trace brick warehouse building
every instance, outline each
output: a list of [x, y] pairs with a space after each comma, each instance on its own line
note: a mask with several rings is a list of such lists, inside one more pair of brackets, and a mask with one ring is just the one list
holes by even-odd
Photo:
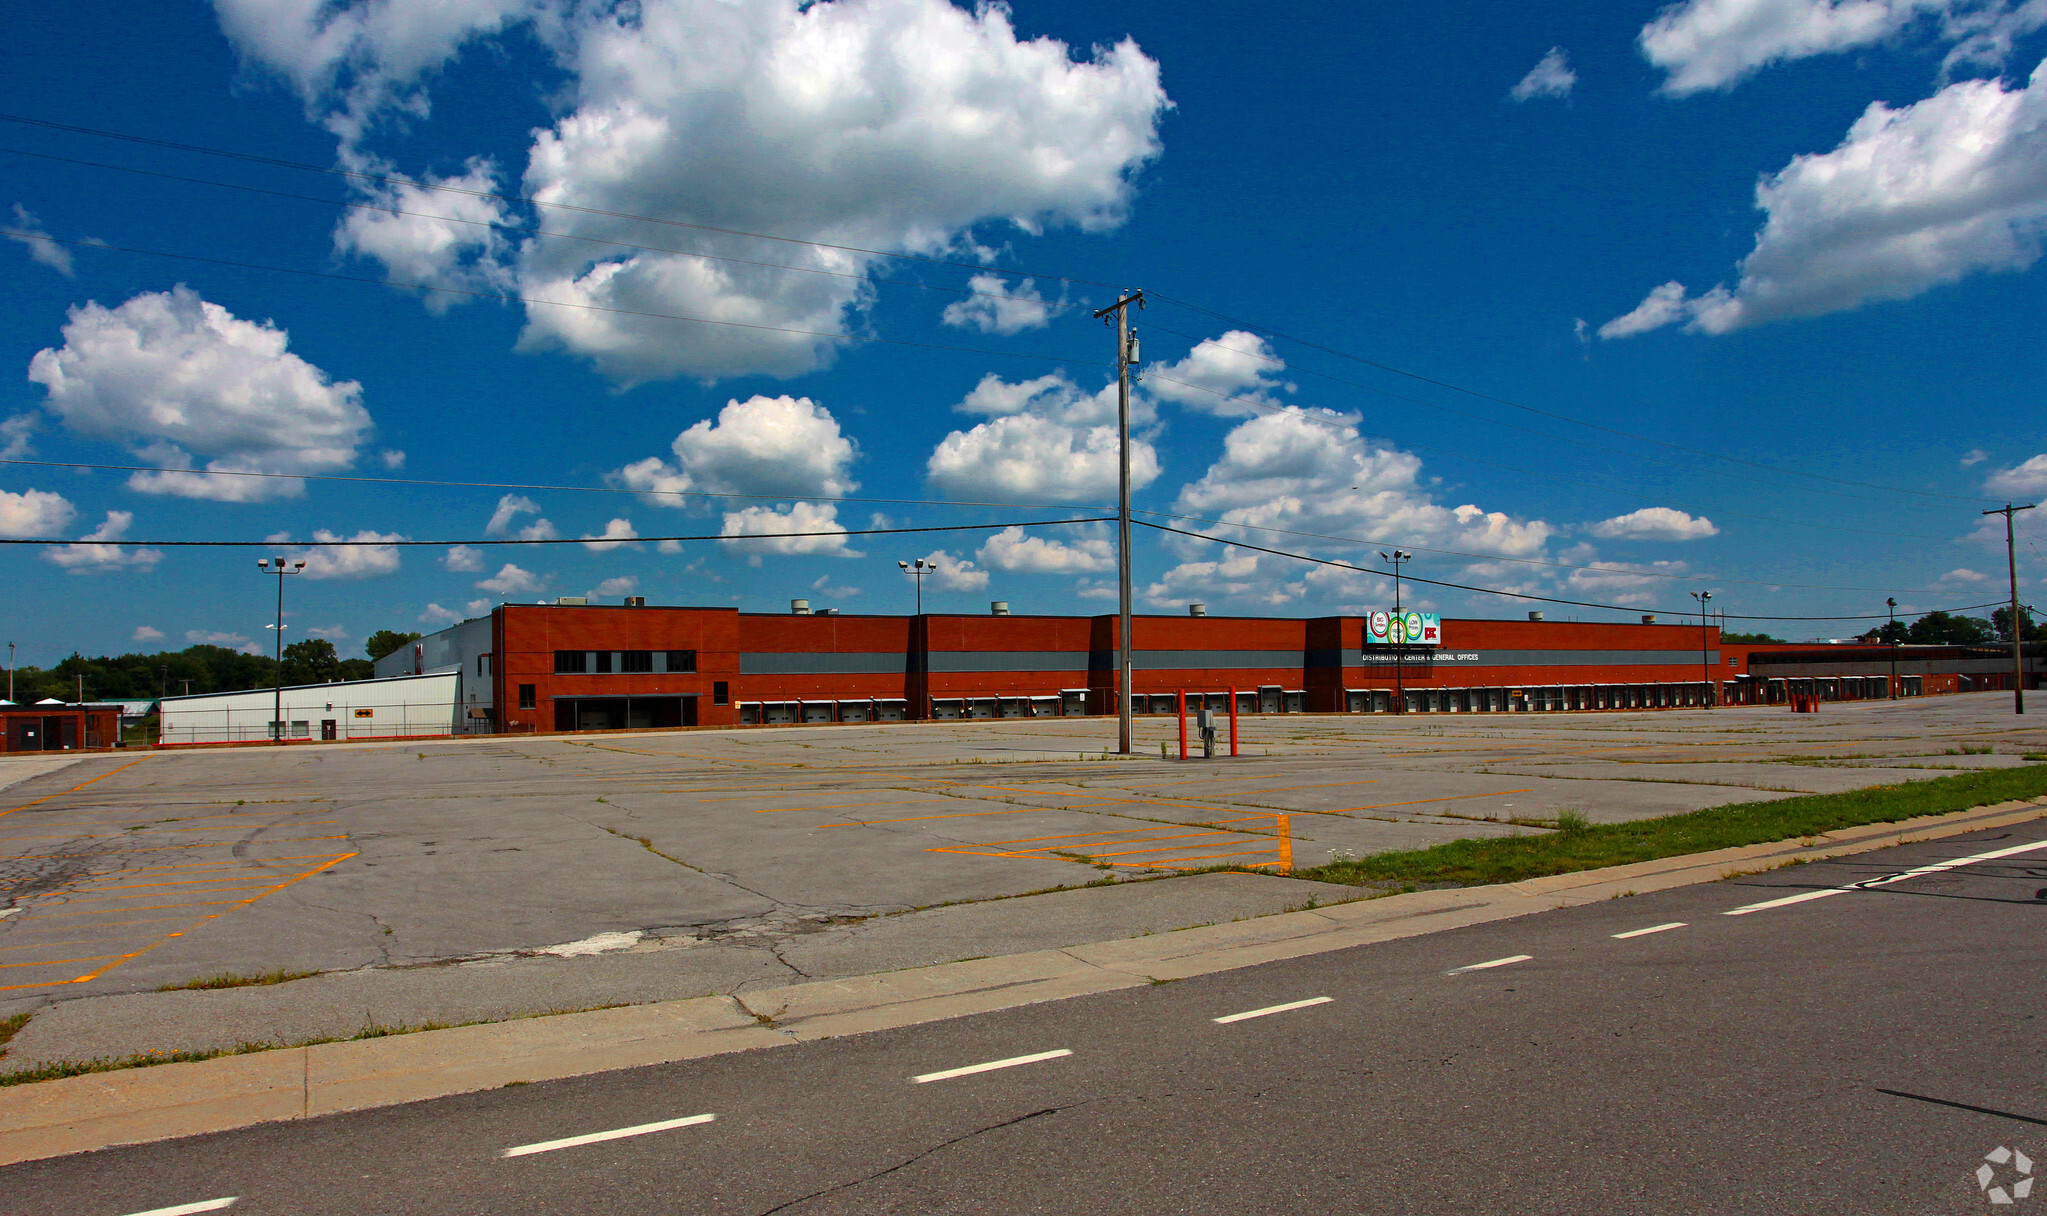
[[[1102, 714], [1115, 712], [1116, 616], [952, 615], [757, 614], [729, 608], [614, 606], [566, 601], [543, 605], [511, 604], [419, 640], [377, 662], [378, 677], [459, 669], [461, 721], [473, 733]], [[1838, 700], [1887, 696], [1890, 647], [1726, 646], [1699, 624], [1633, 624], [1451, 619], [1437, 648], [1367, 646], [1365, 617], [1276, 618], [1146, 615], [1133, 619], [1136, 711], [1168, 712], [1178, 689], [1207, 698], [1218, 709], [1234, 687], [1241, 712], [1388, 712], [1400, 701], [1408, 712], [1514, 712], [1699, 706], [1712, 683], [1717, 702], [1776, 703], [1796, 691]], [[1914, 695], [1999, 686], [1994, 650], [1902, 647], [1899, 692]]]

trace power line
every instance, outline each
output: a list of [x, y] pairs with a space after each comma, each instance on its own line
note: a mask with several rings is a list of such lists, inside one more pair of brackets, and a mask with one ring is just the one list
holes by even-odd
[[908, 534], [1059, 526], [1110, 521], [1114, 517], [1085, 517], [1076, 519], [890, 528], [842, 529], [772, 533], [702, 534], [697, 535], [512, 539], [416, 540], [397, 538], [385, 540], [163, 540], [31, 538], [0, 538], [0, 545], [49, 546], [99, 546], [145, 548], [289, 548], [312, 549], [360, 547], [489, 547], [576, 544], [613, 547], [644, 543], [721, 541], [734, 542], [778, 539]]
[[245, 262], [228, 259], [115, 245], [97, 241], [69, 240], [44, 233], [0, 228], [0, 236], [23, 240], [36, 240], [79, 248], [112, 251], [246, 269], [524, 304], [576, 309], [612, 314], [816, 337], [837, 341], [898, 346], [1083, 366], [1105, 366], [1096, 362], [1045, 355], [895, 339], [848, 333], [836, 333], [612, 307], [601, 305], [544, 300], [518, 293], [483, 291]]
[[[1698, 615], [1698, 609], [1668, 609], [1573, 600], [1430, 579], [1403, 573], [1403, 581], [1524, 600], [1633, 613], [1647, 612], [1673, 616]], [[1389, 579], [1393, 576], [1387, 571], [1242, 542], [1222, 540], [1202, 534], [1136, 519], [1139, 526], [1290, 559]], [[1723, 619], [1777, 621], [1849, 621], [1885, 619], [1889, 613], [1830, 616], [1794, 616], [1715, 613]], [[1980, 604], [1943, 611], [1960, 612], [1994, 605]]]

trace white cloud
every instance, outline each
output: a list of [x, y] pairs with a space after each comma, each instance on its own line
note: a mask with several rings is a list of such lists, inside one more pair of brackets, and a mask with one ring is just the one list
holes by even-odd
[[[381, 261], [390, 275], [401, 282], [487, 293], [510, 293], [517, 287], [508, 264], [511, 242], [496, 226], [516, 223], [507, 205], [487, 195], [501, 192], [496, 165], [484, 158], [472, 158], [458, 177], [425, 176], [420, 185], [358, 182], [365, 206], [350, 209], [339, 222], [334, 237], [337, 250]], [[390, 177], [394, 167], [379, 160], [345, 155], [346, 166], [356, 171]], [[431, 291], [422, 293], [428, 311], [438, 314], [470, 297]]]
[[310, 627], [306, 633], [310, 637], [334, 640], [349, 638], [353, 634], [343, 625], [336, 624], [320, 627]]
[[475, 584], [477, 588], [493, 592], [501, 596], [524, 595], [536, 593], [543, 589], [547, 580], [510, 563], [505, 563], [496, 575]]
[[[352, 147], [384, 117], [427, 118], [426, 84], [467, 45], [530, 19], [537, 43], [563, 77], [561, 118], [535, 134], [519, 193], [579, 210], [539, 209], [552, 235], [525, 239], [508, 257], [527, 296], [590, 308], [529, 306], [522, 345], [583, 355], [621, 382], [671, 376], [795, 375], [826, 364], [872, 301], [872, 254], [797, 245], [780, 246], [772, 258], [822, 275], [713, 259], [718, 255], [761, 261], [758, 240], [698, 229], [687, 236], [693, 254], [590, 243], [649, 241], [649, 226], [628, 216], [776, 234], [882, 251], [940, 253], [972, 240], [975, 228], [995, 223], [1032, 234], [1059, 225], [1100, 232], [1120, 223], [1132, 195], [1131, 176], [1158, 153], [1157, 121], [1167, 105], [1156, 64], [1127, 40], [1079, 59], [1054, 38], [1017, 39], [1006, 5], [961, 8], [942, 0], [761, 1], [647, 0], [629, 6], [501, 0], [335, 6], [304, 0], [216, 0], [224, 29], [243, 57], [285, 76], [315, 115]], [[469, 271], [495, 264], [483, 240], [397, 217], [366, 226], [385, 241], [360, 247], [428, 260], [458, 253]], [[629, 313], [667, 314], [737, 323], [713, 326]], [[448, 216], [444, 194], [425, 209]]]
[[220, 646], [240, 650], [246, 653], [259, 654], [265, 653], [262, 647], [258, 646], [245, 635], [227, 632], [191, 630], [186, 632], [184, 636], [188, 643]]
[[[931, 483], [956, 497], [1019, 501], [1085, 501], [1115, 494], [1118, 478], [1118, 436], [1114, 385], [1088, 395], [1059, 372], [1014, 384], [987, 374], [956, 408], [964, 413], [995, 415], [968, 430], [948, 433], [926, 462]], [[1141, 488], [1157, 478], [1161, 468], [1155, 447], [1140, 435], [1132, 437], [1132, 488]], [[1151, 420], [1151, 413], [1133, 398], [1133, 425]]]
[[1966, 568], [1956, 568], [1940, 576], [1938, 582], [1949, 585], [1970, 587], [1987, 585], [1996, 581], [1992, 576]]
[[18, 459], [29, 454], [31, 450], [30, 436], [38, 426], [38, 417], [32, 413], [23, 413], [0, 420], [0, 460]]
[[148, 625], [138, 625], [131, 635], [131, 643], [143, 643], [163, 640], [166, 635], [160, 630]]
[[[752, 555], [757, 562], [760, 555], [819, 555], [839, 557], [858, 557], [862, 554], [847, 547], [846, 529], [836, 518], [836, 505], [797, 501], [782, 509], [770, 506], [755, 506], [725, 513], [720, 535], [736, 538], [757, 537], [761, 539], [734, 539], [721, 542], [733, 551]], [[823, 534], [812, 536], [783, 536], [774, 534], [811, 531]]]
[[1991, 494], [2021, 496], [2047, 493], [2047, 452], [2032, 457], [2017, 466], [1992, 473], [1984, 483], [1984, 491]]
[[639, 585], [638, 577], [630, 575], [622, 575], [605, 579], [588, 593], [591, 598], [629, 595], [635, 592]]
[[1068, 541], [1056, 539], [1040, 533], [1028, 533], [1018, 527], [1010, 527], [988, 538], [977, 555], [988, 566], [1008, 572], [1067, 574], [1094, 573], [1113, 569], [1115, 564], [1114, 546], [1108, 539], [1086, 538]]
[[1928, 18], [1927, 33], [1951, 46], [1943, 66], [1943, 74], [1964, 63], [2000, 68], [2015, 38], [2047, 23], [2047, 4], [2039, 0], [1683, 0], [1666, 8], [1638, 34], [1643, 55], [1668, 74], [1662, 90], [1676, 96], [1729, 87], [1772, 64], [1863, 48], [1897, 38]]
[[813, 591], [832, 598], [841, 599], [859, 595], [862, 589], [855, 587], [831, 584], [829, 574], [821, 576], [809, 585]]
[[[1286, 571], [1276, 574], [1261, 567], [1261, 555], [1226, 545], [1215, 559], [1185, 561], [1167, 571], [1160, 580], [1136, 589], [1136, 596], [1153, 607], [1176, 606], [1190, 602], [1212, 602], [1235, 601], [1272, 609], [1300, 597], [1305, 589], [1301, 582], [1287, 583], [1286, 576], [1297, 571], [1275, 565], [1273, 569]], [[1106, 598], [1115, 596], [1112, 588]]]
[[1142, 374], [1147, 390], [1158, 397], [1219, 417], [1241, 417], [1260, 413], [1259, 405], [1277, 405], [1271, 394], [1274, 390], [1291, 391], [1294, 386], [1279, 379], [1286, 365], [1261, 336], [1245, 331], [1228, 331], [1219, 338], [1203, 339], [1186, 357], [1176, 363], [1154, 364]]
[[585, 534], [585, 547], [593, 551], [606, 552], [619, 548], [638, 536], [629, 519], [615, 518], [608, 522], [604, 531], [595, 537]]
[[969, 289], [977, 294], [947, 305], [942, 312], [942, 321], [948, 325], [1004, 335], [1045, 327], [1051, 318], [1064, 310], [1063, 305], [1049, 304], [1037, 290], [1033, 279], [1025, 278], [1013, 289], [999, 274], [976, 274], [969, 281]]
[[395, 471], [403, 468], [406, 461], [406, 452], [396, 449], [386, 449], [378, 454], [386, 469]]
[[[43, 349], [32, 358], [28, 377], [48, 390], [48, 407], [74, 433], [121, 442], [151, 463], [184, 469], [203, 456], [209, 469], [286, 473], [323, 473], [349, 468], [372, 424], [355, 381], [333, 382], [323, 371], [288, 351], [288, 334], [267, 322], [243, 321], [181, 285], [168, 292], [139, 294], [112, 311], [94, 303], [70, 309], [62, 348]], [[213, 477], [193, 472], [137, 473], [127, 483], [137, 491], [234, 502], [252, 502], [300, 495], [304, 484], [295, 478]]]
[[1989, 454], [1980, 448], [1970, 450], [1962, 455], [1958, 460], [1960, 467], [1968, 468], [1985, 461], [1989, 459]]
[[1636, 606], [1653, 603], [1668, 593], [1669, 577], [1690, 573], [1690, 567], [1684, 562], [1660, 561], [1646, 564], [1593, 561], [1585, 568], [1572, 571], [1565, 582], [1572, 591], [1597, 595], [1618, 604]]
[[1657, 287], [1635, 310], [1602, 326], [1601, 337], [1623, 337], [1683, 320], [1692, 331], [1717, 334], [1765, 322], [1854, 308], [1868, 302], [1905, 299], [1978, 272], [2023, 271], [2039, 258], [2047, 225], [2047, 61], [2042, 62], [2023, 89], [2006, 90], [1997, 80], [1970, 80], [1950, 85], [1923, 101], [1896, 110], [1876, 102], [1856, 121], [1837, 149], [1801, 156], [1757, 185], [1756, 204], [1768, 216], [1733, 288], [1722, 285], [1692, 298], [1675, 282]]
[[1682, 541], [1702, 539], [1717, 535], [1719, 530], [1708, 518], [1693, 516], [1683, 511], [1665, 507], [1649, 507], [1593, 524], [1589, 530], [1595, 536], [1608, 539], [1655, 541]]
[[123, 511], [109, 511], [101, 524], [76, 543], [46, 550], [43, 557], [72, 573], [97, 573], [126, 568], [142, 570], [151, 569], [162, 560], [162, 552], [150, 549], [128, 549], [114, 543], [133, 525], [133, 513]]
[[954, 556], [942, 548], [925, 555], [922, 560], [933, 570], [925, 576], [933, 588], [946, 591], [975, 592], [986, 590], [991, 576], [970, 559]]
[[8, 234], [8, 238], [24, 246], [32, 260], [55, 270], [67, 278], [75, 276], [72, 251], [68, 246], [50, 240], [39, 219], [17, 202], [13, 206], [13, 232]]
[[[305, 561], [304, 576], [317, 579], [337, 578], [346, 579], [374, 577], [395, 573], [401, 566], [399, 550], [386, 543], [406, 539], [399, 533], [382, 534], [368, 529], [347, 537], [321, 528], [313, 533], [313, 540], [325, 543], [321, 546], [297, 548], [289, 551], [290, 559]], [[288, 533], [265, 538], [280, 542], [288, 537]], [[333, 546], [332, 542], [345, 541], [364, 543]]]
[[452, 572], [482, 572], [485, 568], [484, 555], [482, 550], [467, 545], [457, 545], [449, 548], [444, 556], [442, 563], [444, 568]]
[[537, 518], [531, 523], [514, 531], [514, 525], [522, 515], [532, 514], [537, 516], [541, 508], [532, 500], [520, 495], [508, 494], [501, 497], [491, 518], [486, 525], [486, 534], [492, 536], [512, 535], [521, 540], [533, 541], [558, 538], [559, 534], [554, 525], [545, 518]]
[[1508, 97], [1515, 102], [1524, 102], [1541, 97], [1566, 97], [1571, 92], [1578, 78], [1576, 72], [1569, 66], [1567, 53], [1561, 46], [1555, 46], [1550, 49], [1509, 92]]
[[468, 618], [462, 613], [430, 602], [418, 618], [421, 623], [443, 626], [459, 623]]
[[745, 401], [729, 400], [716, 420], [702, 419], [676, 436], [671, 446], [676, 464], [654, 456], [624, 467], [615, 475], [623, 485], [641, 492], [651, 504], [673, 507], [686, 506], [685, 492], [803, 496], [841, 496], [858, 487], [848, 471], [858, 452], [829, 411], [809, 398], [755, 396]]
[[60, 531], [70, 523], [76, 513], [74, 506], [57, 493], [30, 489], [19, 494], [0, 490], [0, 537], [17, 538], [48, 537]]

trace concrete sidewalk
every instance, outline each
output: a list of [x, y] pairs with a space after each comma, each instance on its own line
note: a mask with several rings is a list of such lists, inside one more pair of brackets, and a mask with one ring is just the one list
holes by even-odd
[[[129, 1143], [400, 1103], [499, 1086], [818, 1040], [1198, 975], [1758, 871], [1796, 860], [1817, 860], [2028, 821], [2042, 816], [2045, 799], [1832, 833], [1809, 843], [1780, 842], [1489, 887], [1450, 889], [1363, 900], [1156, 934], [841, 978], [740, 986], [739, 992], [396, 1036], [270, 1050], [197, 1062], [92, 1074], [0, 1090], [0, 1164]], [[1159, 883], [1121, 885], [1059, 894], [1127, 898]]]

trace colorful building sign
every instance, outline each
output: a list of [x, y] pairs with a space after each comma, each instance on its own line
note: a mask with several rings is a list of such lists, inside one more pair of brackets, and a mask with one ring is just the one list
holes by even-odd
[[1437, 646], [1442, 644], [1441, 617], [1437, 614], [1409, 610], [1397, 614], [1381, 610], [1372, 612], [1365, 619], [1364, 641], [1366, 645], [1402, 645]]

